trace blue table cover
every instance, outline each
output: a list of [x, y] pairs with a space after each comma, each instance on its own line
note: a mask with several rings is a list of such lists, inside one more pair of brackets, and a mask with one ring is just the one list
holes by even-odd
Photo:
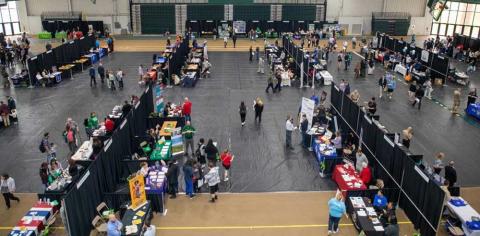
[[476, 117], [474, 118], [480, 119], [480, 103], [472, 103], [471, 105], [470, 103], [466, 110], [466, 113], [471, 116]]
[[24, 231], [16, 230], [12, 230], [9, 235], [10, 236], [36, 236], [35, 231], [31, 230]]
[[480, 230], [480, 221], [466, 221], [466, 226], [467, 224], [468, 229], [473, 230]]
[[450, 202], [451, 204], [457, 207], [466, 206], [465, 202], [463, 200], [459, 199], [451, 199]]

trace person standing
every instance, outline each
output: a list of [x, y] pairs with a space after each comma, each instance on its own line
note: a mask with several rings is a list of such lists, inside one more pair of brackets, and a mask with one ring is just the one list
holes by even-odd
[[264, 106], [263, 102], [262, 101], [258, 96], [255, 101], [254, 99], [254, 104], [255, 118], [255, 123], [257, 120], [258, 117], [258, 122], [261, 123], [262, 114]]
[[68, 124], [66, 127], [65, 134], [66, 140], [70, 151], [70, 155], [74, 155], [77, 148], [75, 133], [73, 129]]
[[7, 101], [8, 109], [11, 111], [15, 109], [16, 109], [16, 102], [13, 97], [9, 96], [5, 96], [7, 97]]
[[257, 73], [265, 74], [264, 73], [264, 69], [265, 65], [263, 57], [259, 57], [258, 60], [258, 68]]
[[387, 74], [387, 81], [386, 79], [387, 85], [387, 95], [389, 99], [392, 99], [393, 93], [396, 88], [396, 81], [392, 74]]
[[184, 102], [182, 106], [182, 112], [185, 117], [186, 122], [187, 121], [191, 121], [191, 114], [192, 104], [188, 97], [185, 97], [184, 100]]
[[226, 33], [224, 36], [224, 48], [226, 48], [228, 43], [228, 36]]
[[453, 100], [452, 113], [454, 114], [458, 114], [458, 110], [460, 106], [460, 95], [461, 97], [460, 89], [455, 89], [454, 92], [453, 96]]
[[16, 188], [14, 179], [7, 174], [6, 173], [1, 176], [0, 187], [1, 192], [5, 200], [5, 203], [8, 210], [11, 207], [10, 200], [15, 200], [20, 203], [20, 199], [12, 194], [15, 192]]
[[110, 85], [110, 89], [113, 91], [114, 90], [116, 90], [115, 81], [115, 76], [114, 76], [112, 71], [108, 71], [107, 73], [108, 79]]
[[92, 87], [94, 84], [96, 87], [96, 72], [94, 67], [92, 67], [94, 66], [90, 67], [89, 71], [90, 79], [90, 86]]
[[97, 69], [97, 71], [100, 77], [102, 85], [104, 83], [105, 75], [105, 70], [102, 63], [100, 63]]
[[199, 143], [197, 145], [197, 149], [196, 154], [198, 161], [201, 165], [202, 170], [205, 167], [206, 163], [205, 143], [204, 138], [200, 138]]
[[185, 185], [185, 189], [186, 195], [190, 197], [191, 200], [194, 196], [195, 196], [193, 192], [193, 159], [188, 159], [184, 165], [183, 168], [184, 177]]
[[368, 159], [361, 149], [359, 148], [357, 151], [356, 155], [355, 168], [357, 172], [360, 172], [363, 168], [362, 163], [366, 163], [368, 166]]
[[309, 146], [308, 141], [309, 143], [308, 133], [307, 135], [309, 123], [307, 118], [305, 114], [303, 114], [302, 116], [301, 125], [300, 123], [300, 128], [302, 135], [302, 144], [304, 148], [308, 148]]
[[343, 214], [348, 218], [348, 216], [346, 213], [346, 208], [345, 204], [343, 200], [343, 196], [341, 192], [337, 192], [335, 197], [330, 199], [328, 202], [329, 212], [328, 231], [328, 235], [330, 235], [333, 233], [338, 233], [338, 228], [339, 222]]
[[444, 167], [444, 178], [449, 181], [449, 187], [453, 187], [457, 181], [457, 174], [456, 170], [454, 166], [454, 161], [450, 161], [448, 165]]
[[427, 79], [423, 85], [425, 88], [425, 97], [428, 97], [426, 98], [431, 99], [431, 94], [433, 91], [432, 83], [430, 79]]
[[416, 89], [415, 96], [415, 100], [412, 104], [413, 108], [418, 101], [418, 110], [422, 109], [421, 108], [421, 105], [422, 99], [424, 95], [424, 91], [422, 87], [420, 86]]
[[189, 155], [188, 151], [188, 147], [190, 146], [191, 152], [193, 157], [194, 153], [194, 141], [193, 137], [195, 132], [196, 132], [195, 128], [192, 126], [190, 121], [186, 121], [186, 123], [184, 127], [182, 129], [182, 134], [184, 135], [185, 149], [185, 155], [187, 156]]
[[220, 159], [225, 170], [224, 173], [224, 181], [228, 181], [229, 180], [229, 176], [228, 172], [231, 166], [232, 160], [233, 162], [234, 157], [227, 148], [222, 154], [221, 153]]
[[47, 162], [50, 162], [52, 152], [52, 148], [50, 143], [49, 140], [49, 134], [47, 131], [46, 134], [45, 132], [41, 141], [40, 147], [39, 148], [42, 153], [46, 153], [47, 155]]
[[242, 128], [245, 124], [245, 120], [247, 112], [247, 108], [244, 102], [245, 101], [241, 101], [239, 108], [239, 112], [241, 121]]
[[416, 85], [416, 81], [414, 81], [410, 84], [408, 94], [409, 97], [409, 101], [412, 102], [415, 100], [415, 94], [417, 89]]
[[293, 119], [290, 115], [287, 117], [286, 124], [286, 147], [292, 150], [294, 149], [291, 142], [293, 132], [296, 128], [293, 124]]
[[123, 89], [124, 85], [123, 87], [123, 80], [124, 74], [121, 68], [119, 68], [116, 74], [116, 79], [119, 85], [119, 88], [122, 89]]
[[249, 51], [249, 61], [252, 62], [253, 60], [253, 50], [252, 46], [250, 46]]
[[387, 76], [383, 76], [378, 80], [379, 92], [379, 98], [382, 98], [383, 94], [384, 89], [385, 90], [387, 82], [385, 77]]
[[469, 105], [476, 102], [477, 97], [478, 98], [477, 94], [477, 90], [476, 88], [472, 88], [468, 94], [467, 103], [467, 109]]
[[208, 166], [209, 168], [209, 172], [204, 176], [205, 180], [208, 184], [211, 198], [209, 202], [214, 203], [218, 198], [217, 193], [218, 195], [218, 185], [220, 182], [219, 169], [214, 163], [210, 162]]
[[402, 140], [402, 144], [407, 148], [411, 147], [410, 146], [411, 139], [413, 138], [413, 128], [411, 127], [409, 127], [402, 131], [403, 136]]
[[437, 152], [436, 158], [434, 162], [433, 167], [434, 173], [440, 175], [442, 169], [444, 168], [443, 159], [445, 155], [443, 152], [439, 152], [438, 154]]
[[7, 104], [6, 104], [2, 101], [0, 101], [0, 113], [4, 126], [6, 127], [10, 126], [10, 120], [9, 116], [10, 112]]
[[216, 164], [218, 156], [218, 152], [219, 154], [217, 147], [213, 144], [213, 140], [211, 139], [209, 139], [207, 144], [205, 147], [205, 152], [207, 159], [210, 163]]
[[167, 172], [166, 175], [168, 182], [168, 190], [170, 195], [170, 199], [172, 199], [176, 198], [176, 194], [178, 190], [178, 179], [179, 173], [178, 166], [178, 162], [177, 160], [173, 160], [170, 164]]
[[338, 71], [340, 70], [343, 58], [343, 54], [342, 53], [338, 53], [337, 60], [337, 71]]
[[232, 38], [234, 48], [236, 48], [236, 45], [237, 37], [235, 33], [233, 33]]
[[273, 90], [274, 92], [278, 90], [279, 93], [281, 90], [282, 75], [282, 71], [281, 73], [280, 69], [277, 69], [275, 72], [275, 77], [277, 81], [277, 83]]
[[267, 75], [267, 87], [265, 91], [267, 93], [269, 93], [269, 88], [271, 88], [273, 93], [275, 93], [275, 89], [273, 85], [273, 77], [272, 73], [269, 73], [268, 77]]

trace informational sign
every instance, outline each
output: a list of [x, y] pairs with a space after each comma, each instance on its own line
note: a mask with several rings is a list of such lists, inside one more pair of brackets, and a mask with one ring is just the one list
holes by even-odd
[[155, 100], [156, 112], [159, 113], [163, 113], [164, 107], [164, 102], [162, 94], [162, 90], [160, 85], [155, 85], [154, 92], [155, 90]]
[[141, 175], [136, 175], [136, 176], [130, 179], [129, 182], [129, 187], [131, 199], [131, 208], [135, 210], [136, 209], [141, 206], [146, 202], [146, 197], [145, 188], [144, 177]]
[[242, 34], [246, 33], [246, 22], [244, 21], [233, 21], [233, 27], [235, 31], [235, 33]]
[[309, 123], [309, 129], [312, 125], [313, 116], [315, 104], [314, 100], [307, 98], [303, 97], [302, 100], [301, 113], [306, 115], [307, 119]]
[[429, 52], [425, 50], [422, 50], [421, 56], [421, 60], [428, 63], [429, 56]]

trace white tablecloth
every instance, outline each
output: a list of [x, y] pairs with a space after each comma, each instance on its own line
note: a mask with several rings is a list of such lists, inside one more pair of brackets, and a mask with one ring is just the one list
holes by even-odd
[[71, 158], [76, 161], [79, 160], [88, 160], [92, 154], [93, 152], [93, 148], [89, 141], [85, 141], [80, 147], [77, 151]]
[[324, 70], [325, 71], [321, 71], [320, 74], [324, 80], [324, 85], [331, 85], [332, 80], [333, 82], [333, 77], [328, 71]]
[[[459, 218], [458, 219], [462, 222], [462, 228], [466, 236], [480, 236], [480, 230], [472, 231], [469, 230], [466, 225], [466, 221], [471, 221], [472, 216], [480, 218], [480, 214], [467, 203], [467, 205], [465, 206], [461, 206], [459, 207], [455, 206], [449, 201], [447, 204], [448, 209], [455, 215]], [[460, 197], [457, 198], [466, 201]]]
[[399, 73], [403, 75], [404, 76], [405, 76], [407, 71], [406, 67], [402, 66], [404, 65], [399, 64], [398, 63], [395, 67], [394, 71]]

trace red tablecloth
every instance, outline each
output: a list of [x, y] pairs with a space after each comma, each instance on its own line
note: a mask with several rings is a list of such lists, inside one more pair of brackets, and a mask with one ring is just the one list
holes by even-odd
[[[333, 172], [332, 177], [332, 178], [337, 184], [339, 188], [346, 197], [346, 191], [351, 190], [366, 190], [367, 188], [365, 185], [358, 176], [353, 166], [349, 166], [348, 168], [345, 168], [344, 165], [336, 165]], [[345, 180], [344, 176], [348, 176], [350, 179], [349, 181]], [[360, 183], [360, 187], [355, 187], [355, 183]]]
[[29, 222], [21, 221], [19, 221], [16, 226], [21, 228], [23, 227], [32, 228], [36, 228], [37, 230], [37, 232], [41, 232], [44, 228], [44, 225], [42, 221], [38, 220], [33, 220]]
[[29, 220], [27, 219], [32, 219], [32, 215], [28, 215], [29, 212], [34, 211], [46, 211], [50, 212], [49, 217], [58, 210], [57, 207], [52, 206], [49, 204], [45, 202], [36, 202], [33, 207], [28, 211], [26, 216], [25, 216], [17, 223], [15, 228], [23, 229], [21, 228], [24, 227], [28, 229], [29, 230], [34, 230], [37, 236], [39, 232], [41, 232], [45, 227], [43, 223], [48, 221], [48, 219], [36, 220], [42, 218], [39, 216], [40, 217], [35, 217], [35, 220]]

